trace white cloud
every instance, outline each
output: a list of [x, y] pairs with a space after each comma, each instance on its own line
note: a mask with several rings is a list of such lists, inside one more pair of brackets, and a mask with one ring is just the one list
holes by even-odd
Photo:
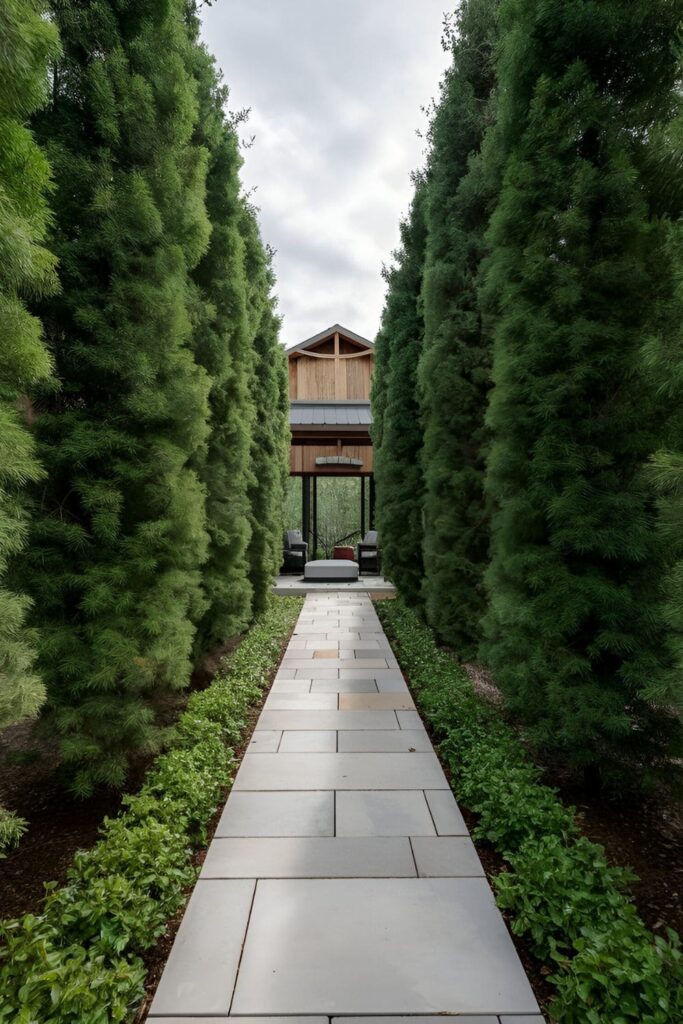
[[254, 145], [245, 151], [244, 183], [247, 189], [256, 188], [254, 200], [260, 211], [263, 236], [277, 250], [276, 265], [280, 310], [284, 315], [283, 340], [290, 345], [337, 321], [372, 339], [379, 324], [385, 290], [379, 271], [398, 242], [398, 219], [406, 211], [412, 191], [409, 174], [422, 163], [423, 144], [415, 132], [426, 125], [421, 108], [436, 94], [446, 60], [439, 41], [446, 0], [221, 0], [203, 11], [203, 37], [224, 73], [232, 110], [251, 107], [251, 116], [242, 133], [245, 139], [255, 135]]

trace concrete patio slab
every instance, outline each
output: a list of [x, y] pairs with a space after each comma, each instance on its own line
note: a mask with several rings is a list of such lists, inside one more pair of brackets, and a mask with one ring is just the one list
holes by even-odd
[[253, 732], [248, 748], [249, 751], [254, 753], [263, 752], [277, 752], [282, 736], [282, 732], [277, 730], [261, 730]]
[[307, 878], [414, 877], [416, 873], [415, 863], [408, 838], [401, 837], [365, 837], [348, 838], [217, 838], [211, 844], [201, 872], [200, 878]]
[[150, 1013], [154, 1015], [185, 1014], [228, 1014], [256, 883], [252, 880], [200, 881], [194, 889], [154, 998]]
[[339, 710], [350, 710], [399, 709], [407, 710], [415, 708], [411, 695], [406, 691], [405, 693], [389, 692], [361, 694], [351, 693], [340, 694], [339, 705]]
[[335, 694], [319, 693], [284, 693], [276, 691], [270, 694], [265, 703], [264, 708], [270, 710], [304, 709], [309, 710], [333, 710], [337, 708], [337, 698]]
[[311, 688], [311, 679], [275, 679], [271, 688], [271, 694], [289, 693], [294, 694], [309, 693]]
[[372, 730], [339, 732], [338, 747], [339, 752], [402, 752], [407, 753], [432, 751], [432, 746], [429, 737], [424, 729], [418, 730], [389, 730], [379, 731]]
[[419, 715], [416, 711], [408, 710], [397, 710], [396, 713], [399, 724], [401, 729], [405, 729], [412, 730], [422, 728], [423, 725]]
[[368, 678], [369, 679], [346, 680], [335, 679], [327, 680], [321, 680], [317, 679], [312, 681], [311, 692], [338, 693], [378, 693], [378, 688], [374, 679]]
[[303, 836], [334, 836], [334, 792], [290, 791], [286, 792], [264, 792], [232, 793], [226, 805], [215, 832], [216, 837], [280, 837]]
[[329, 731], [300, 730], [282, 732], [282, 739], [278, 749], [280, 753], [293, 752], [337, 752], [337, 732]]
[[471, 839], [467, 836], [455, 837], [425, 836], [414, 835], [410, 838], [419, 877], [484, 877], [484, 871]]
[[257, 724], [256, 729], [281, 730], [299, 730], [303, 729], [326, 730], [356, 730], [371, 729], [375, 730], [398, 729], [399, 725], [396, 713], [390, 710], [370, 711], [339, 711], [293, 710], [273, 711], [264, 709]]
[[425, 795], [435, 826], [437, 834], [442, 836], [459, 835], [469, 835], [468, 830], [453, 794], [450, 790], [438, 789], [436, 790], [426, 790]]
[[320, 790], [431, 789], [448, 788], [448, 784], [435, 753], [415, 753], [407, 757], [401, 753], [308, 753], [248, 754], [244, 756], [233, 786], [234, 791], [251, 790]]
[[403, 791], [360, 791], [338, 792], [336, 799], [336, 835], [341, 836], [426, 836], [436, 838], [435, 829], [423, 791]]
[[[437, 1016], [417, 1016], [390, 1016], [374, 1017], [370, 1016], [358, 1017], [331, 1017], [333, 1024], [443, 1024], [443, 1017]], [[495, 1016], [469, 1015], [463, 1016], [459, 1015], [453, 1024], [499, 1024], [499, 1018]], [[248, 1018], [253, 1021], [257, 1018]]]
[[232, 1006], [235, 1014], [474, 1013], [494, 1015], [502, 1012], [533, 1013], [539, 1008], [485, 879], [461, 879], [351, 879], [264, 880], [258, 883]]

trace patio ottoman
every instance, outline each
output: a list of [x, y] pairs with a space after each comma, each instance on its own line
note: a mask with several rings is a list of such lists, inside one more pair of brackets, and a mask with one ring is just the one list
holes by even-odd
[[304, 580], [316, 582], [336, 582], [353, 581], [358, 579], [359, 566], [355, 561], [336, 559], [326, 559], [306, 562], [304, 572]]

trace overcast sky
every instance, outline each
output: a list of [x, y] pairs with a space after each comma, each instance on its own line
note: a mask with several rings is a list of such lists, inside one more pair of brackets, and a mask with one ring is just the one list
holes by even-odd
[[231, 109], [252, 108], [248, 124], [241, 133], [245, 140], [255, 136], [253, 146], [245, 152], [244, 184], [254, 189], [264, 240], [276, 248], [277, 291], [284, 320], [282, 340], [288, 345], [301, 341], [337, 321], [372, 340], [379, 325], [384, 292], [380, 271], [398, 241], [398, 218], [406, 211], [411, 195], [410, 171], [421, 165], [424, 145], [416, 133], [427, 122], [420, 108], [434, 98], [446, 60], [440, 44], [443, 13], [449, 6], [447, 0], [218, 0], [203, 12], [204, 39], [216, 57], [231, 91]]

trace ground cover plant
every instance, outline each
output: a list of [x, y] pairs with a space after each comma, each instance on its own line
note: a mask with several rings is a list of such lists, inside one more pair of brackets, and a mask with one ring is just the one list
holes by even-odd
[[245, 733], [248, 709], [260, 698], [303, 604], [296, 598], [273, 598], [236, 650], [226, 658], [210, 687], [193, 695], [173, 731], [167, 750], [157, 758], [139, 793], [124, 800], [124, 809], [118, 817], [105, 821], [100, 841], [90, 850], [77, 853], [65, 887], [49, 887], [42, 911], [0, 924], [0, 1021], [29, 1024], [116, 1024], [127, 1020], [144, 993], [145, 969], [141, 956], [164, 933], [168, 919], [181, 907], [196, 876], [191, 852], [207, 841], [207, 825], [231, 782], [236, 768], [235, 749]]
[[498, 712], [475, 694], [463, 668], [437, 644], [432, 633], [402, 601], [378, 602], [376, 607], [425, 719], [429, 723], [460, 802], [479, 816], [473, 837], [490, 841], [507, 862], [507, 869], [493, 881], [499, 906], [510, 913], [512, 930], [525, 938], [534, 954], [553, 969], [549, 979], [557, 991], [550, 1011], [559, 1024], [673, 1024], [683, 1018], [683, 963], [678, 936], [670, 931], [666, 940], [647, 931], [628, 895], [630, 871], [609, 866], [602, 847], [581, 836], [571, 808], [563, 806], [553, 789], [540, 783], [539, 772], [515, 733]]

